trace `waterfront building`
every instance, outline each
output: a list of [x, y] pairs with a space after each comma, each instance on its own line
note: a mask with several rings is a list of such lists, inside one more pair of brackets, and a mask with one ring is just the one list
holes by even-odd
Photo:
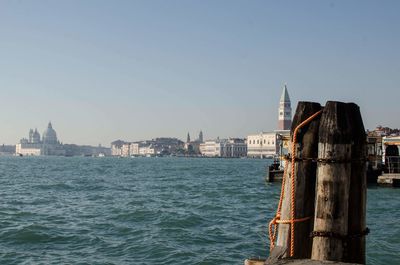
[[[397, 172], [391, 172], [394, 173], [400, 173], [400, 136], [386, 136], [382, 138], [383, 150], [383, 155], [382, 153], [384, 163], [387, 168], [395, 168]], [[394, 167], [393, 164], [397, 164]]]
[[247, 138], [247, 156], [253, 158], [271, 158], [276, 157], [279, 153], [284, 152], [287, 148], [282, 139], [290, 135], [290, 131], [286, 130], [281, 131], [267, 132], [262, 132], [258, 134], [249, 135]]
[[247, 156], [253, 158], [270, 158], [275, 156], [279, 151], [279, 146], [276, 144], [278, 139], [277, 138], [277, 134], [273, 132], [262, 132], [262, 133], [250, 135], [247, 136], [247, 148], [248, 146], [247, 153], [248, 151]]
[[42, 155], [42, 144], [34, 144], [30, 142], [22, 140], [16, 146], [16, 153], [17, 155], [28, 156], [38, 156]]
[[201, 155], [204, 156], [211, 157], [215, 157], [216, 155], [215, 144], [215, 140], [207, 140], [199, 145], [199, 150]]
[[117, 140], [111, 143], [111, 155], [114, 156], [122, 156], [122, 147], [124, 143], [125, 145], [125, 142], [121, 140]]
[[151, 145], [147, 146], [145, 146], [139, 147], [139, 155], [144, 156], [154, 156], [158, 153], [156, 153], [156, 149]]
[[139, 154], [139, 143], [130, 143], [130, 151], [129, 155], [132, 156], [138, 156]]
[[26, 156], [52, 155], [58, 156], [62, 156], [66, 154], [65, 150], [62, 144], [58, 141], [56, 132], [53, 128], [51, 122], [49, 122], [47, 129], [43, 132], [42, 141], [39, 133], [36, 128], [34, 132], [32, 129], [30, 129], [28, 139], [24, 138], [20, 140], [20, 141], [16, 146], [16, 154]]
[[121, 156], [124, 157], [129, 157], [130, 155], [130, 145], [132, 144], [128, 143], [124, 143], [121, 148]]
[[228, 139], [224, 139], [208, 140], [200, 144], [199, 149], [202, 156], [209, 157], [225, 157], [229, 158], [240, 157], [245, 157], [247, 154], [247, 147], [245, 139], [233, 138]]
[[132, 156], [166, 155], [175, 154], [179, 152], [179, 151], [183, 151], [184, 143], [180, 140], [176, 138], [163, 137], [150, 140], [132, 142], [127, 142], [120, 140], [115, 141], [111, 143], [111, 156], [121, 156], [125, 157]]
[[291, 129], [292, 111], [291, 107], [291, 103], [287, 89], [287, 85], [285, 84], [282, 92], [279, 105], [278, 126], [278, 130], [289, 130]]
[[247, 144], [245, 139], [235, 138], [231, 138], [226, 141], [224, 141], [221, 147], [222, 149], [222, 157], [235, 158], [242, 157], [246, 157], [247, 153]]

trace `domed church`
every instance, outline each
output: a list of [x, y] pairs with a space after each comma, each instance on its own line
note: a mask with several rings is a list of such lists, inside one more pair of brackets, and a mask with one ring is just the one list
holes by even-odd
[[56, 132], [52, 127], [51, 121], [50, 123], [49, 121], [48, 128], [44, 131], [43, 136], [43, 140], [42, 140], [44, 144], [48, 144], [52, 145], [55, 144], [59, 144], [58, 139], [57, 141], [57, 136]]
[[50, 121], [47, 128], [43, 133], [41, 141], [40, 135], [36, 128], [34, 132], [31, 128], [29, 132], [29, 139], [24, 138], [19, 141], [21, 142], [16, 145], [16, 155], [31, 156], [48, 155], [59, 156], [63, 156], [66, 152], [63, 145], [58, 141], [56, 132], [53, 128]]

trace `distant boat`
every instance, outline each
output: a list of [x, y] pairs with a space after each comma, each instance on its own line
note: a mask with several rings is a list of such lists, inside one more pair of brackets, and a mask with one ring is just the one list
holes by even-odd
[[280, 167], [280, 162], [277, 160], [275, 160], [272, 164], [268, 166], [267, 170], [266, 181], [271, 182], [283, 181], [282, 180], [284, 172], [285, 171], [281, 168]]

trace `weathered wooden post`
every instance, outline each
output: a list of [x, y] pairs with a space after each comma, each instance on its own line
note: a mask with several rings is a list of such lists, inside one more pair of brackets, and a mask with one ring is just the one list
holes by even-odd
[[349, 202], [348, 232], [347, 249], [344, 261], [356, 263], [365, 264], [365, 238], [367, 230], [366, 225], [366, 178], [366, 157], [367, 139], [359, 107], [353, 103], [349, 103], [347, 106], [350, 117], [353, 130], [353, 140], [351, 154], [352, 159], [350, 185]]
[[328, 101], [322, 113], [319, 130], [318, 158], [317, 177], [317, 189], [315, 211], [312, 252], [311, 258], [317, 260], [324, 260], [343, 261], [344, 251], [344, 239], [348, 233], [348, 206], [351, 170], [352, 148], [352, 133], [354, 124], [350, 122], [347, 104], [339, 102]]
[[[295, 150], [295, 190], [294, 198], [295, 214], [292, 219], [301, 219], [306, 218], [306, 220], [295, 223], [294, 236], [294, 257], [299, 258], [311, 258], [311, 252], [312, 240], [309, 236], [312, 226], [314, 212], [315, 192], [316, 168], [315, 158], [317, 157], [318, 149], [318, 135], [320, 115], [314, 118], [298, 130], [296, 139]], [[296, 111], [292, 124], [291, 135], [291, 139], [293, 139], [293, 135], [296, 128], [311, 116], [321, 110], [321, 104], [312, 102], [299, 102]], [[286, 180], [284, 184], [284, 192], [280, 220], [287, 220], [291, 219], [291, 200], [293, 199], [291, 195], [291, 188], [292, 176], [291, 171], [292, 163], [290, 158], [286, 163], [288, 163], [284, 177]], [[286, 251], [283, 257], [290, 256], [291, 224], [279, 224], [278, 232], [277, 247]], [[289, 149], [289, 153], [293, 155], [292, 142]]]

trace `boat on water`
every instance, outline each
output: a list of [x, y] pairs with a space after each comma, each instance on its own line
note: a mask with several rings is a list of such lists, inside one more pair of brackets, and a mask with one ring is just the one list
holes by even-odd
[[267, 171], [267, 173], [265, 179], [268, 182], [275, 182], [282, 181], [284, 170], [281, 164], [280, 160], [276, 159], [275, 158], [272, 164], [268, 166]]

